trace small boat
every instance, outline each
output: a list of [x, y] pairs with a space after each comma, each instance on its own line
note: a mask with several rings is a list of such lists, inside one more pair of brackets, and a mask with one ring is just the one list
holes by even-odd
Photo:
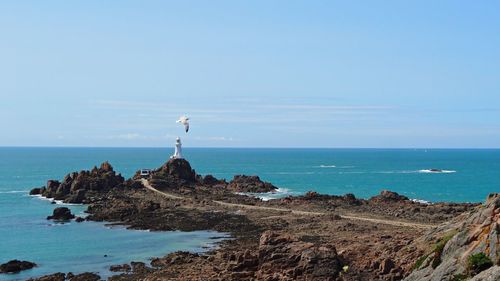
[[430, 169], [429, 171], [432, 172], [441, 173], [444, 171], [440, 169]]

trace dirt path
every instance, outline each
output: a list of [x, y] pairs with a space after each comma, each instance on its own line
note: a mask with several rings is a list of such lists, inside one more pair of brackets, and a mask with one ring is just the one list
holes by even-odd
[[[229, 207], [244, 209], [265, 210], [269, 210], [273, 211], [289, 213], [298, 215], [311, 216], [318, 216], [325, 215], [328, 213], [321, 212], [303, 211], [284, 208], [279, 208], [262, 206], [258, 206], [242, 204], [230, 203], [221, 201], [213, 200], [212, 202], [222, 206]], [[393, 220], [372, 218], [368, 217], [363, 217], [357, 216], [350, 214], [345, 215], [340, 215], [343, 219], [357, 220], [389, 225], [415, 228], [428, 229], [436, 226], [432, 224], [416, 223]], [[167, 198], [177, 200], [181, 200], [190, 199], [187, 197], [179, 196], [164, 192], [156, 189], [152, 186], [149, 183], [146, 179], [141, 179], [141, 182], [147, 189], [159, 194]]]

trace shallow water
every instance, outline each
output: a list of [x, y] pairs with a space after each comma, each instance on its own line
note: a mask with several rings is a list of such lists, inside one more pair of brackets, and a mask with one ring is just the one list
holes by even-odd
[[[126, 177], [130, 177], [137, 169], [158, 167], [166, 161], [173, 149], [147, 148], [0, 148], [0, 263], [15, 258], [37, 262], [40, 267], [15, 275], [0, 275], [0, 280], [23, 280], [29, 277], [60, 271], [69, 272], [99, 271], [104, 277], [110, 273], [105, 270], [111, 265], [138, 260], [146, 261], [150, 258], [178, 250], [201, 251], [210, 243], [215, 242], [210, 237], [222, 235], [212, 232], [145, 232], [106, 227], [103, 223], [86, 222], [82, 223], [54, 224], [44, 219], [52, 212], [54, 206], [48, 201], [27, 195], [31, 188], [44, 185], [48, 179], [62, 179], [68, 172], [88, 169], [107, 160]], [[411, 198], [430, 201], [481, 202], [489, 192], [500, 192], [500, 150], [412, 150], [352, 149], [230, 149], [186, 148], [184, 154], [198, 173], [229, 179], [236, 174], [255, 174], [281, 188], [278, 196], [301, 193], [311, 190], [331, 194], [353, 193], [358, 197], [366, 198], [377, 194], [384, 189], [393, 190]], [[86, 206], [70, 206], [74, 213], [80, 214]], [[430, 172], [429, 169], [442, 169], [442, 173]]]

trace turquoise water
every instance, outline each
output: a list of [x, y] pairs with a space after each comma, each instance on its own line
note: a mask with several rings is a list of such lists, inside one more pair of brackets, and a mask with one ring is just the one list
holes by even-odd
[[[44, 185], [47, 179], [62, 179], [68, 172], [91, 168], [107, 160], [126, 177], [130, 177], [137, 169], [158, 167], [167, 160], [173, 149], [149, 148], [0, 148], [0, 263], [15, 258], [33, 261], [39, 264], [38, 268], [15, 275], [0, 275], [0, 280], [23, 280], [30, 276], [35, 276], [58, 271], [98, 271], [106, 277], [108, 265], [123, 263], [135, 260], [143, 260], [177, 250], [200, 251], [213, 240], [209, 237], [221, 235], [213, 232], [156, 232], [132, 231], [119, 228], [108, 229], [104, 224], [90, 222], [59, 225], [45, 220], [55, 206], [46, 201], [27, 195], [30, 188]], [[425, 150], [343, 149], [230, 149], [186, 148], [184, 154], [198, 173], [229, 179], [236, 174], [256, 174], [280, 187], [282, 194], [298, 194], [311, 190], [331, 194], [353, 193], [358, 197], [366, 198], [377, 194], [383, 189], [393, 190], [411, 198], [431, 201], [482, 202], [488, 193], [500, 191], [500, 150]], [[70, 206], [76, 214], [84, 211], [85, 206]], [[425, 171], [433, 168], [446, 170], [446, 173], [429, 173]]]

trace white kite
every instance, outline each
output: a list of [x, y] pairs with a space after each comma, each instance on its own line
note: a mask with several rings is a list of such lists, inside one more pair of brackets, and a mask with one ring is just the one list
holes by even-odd
[[182, 116], [175, 122], [183, 124], [185, 128], [185, 132], [187, 133], [189, 129], [189, 118], [185, 116]]

